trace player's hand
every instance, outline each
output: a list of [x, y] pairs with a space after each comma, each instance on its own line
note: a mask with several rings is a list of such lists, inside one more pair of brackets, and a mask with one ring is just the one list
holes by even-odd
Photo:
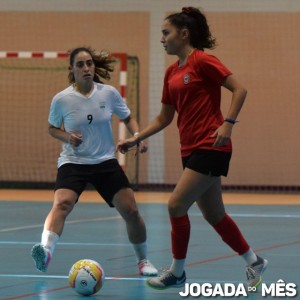
[[134, 137], [124, 140], [120, 140], [117, 144], [116, 147], [116, 151], [118, 151], [122, 153], [123, 154], [127, 153], [130, 149], [131, 148], [135, 146], [138, 142], [136, 138]]
[[216, 138], [215, 143], [214, 141], [213, 147], [220, 147], [227, 144], [229, 141], [231, 137], [233, 124], [227, 123], [229, 122], [224, 122], [210, 137]]
[[82, 136], [82, 134], [78, 132], [70, 132], [69, 135], [68, 141], [73, 147], [77, 147], [81, 145], [83, 141]]
[[145, 141], [141, 141], [139, 144], [139, 153], [146, 153], [148, 149], [148, 143]]

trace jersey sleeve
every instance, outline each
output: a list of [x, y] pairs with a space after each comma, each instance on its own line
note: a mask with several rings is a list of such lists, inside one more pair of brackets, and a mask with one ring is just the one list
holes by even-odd
[[167, 104], [171, 105], [173, 104], [171, 98], [169, 94], [169, 78], [172, 71], [173, 66], [171, 65], [167, 70], [164, 77], [164, 82], [163, 86], [162, 97], [161, 101], [163, 104]]
[[50, 111], [49, 113], [48, 120], [49, 124], [50, 124], [57, 128], [60, 128], [63, 122], [63, 118], [61, 109], [60, 108], [59, 102], [57, 97], [54, 97], [52, 100], [50, 107]]
[[212, 55], [207, 55], [202, 59], [198, 61], [198, 66], [199, 70], [202, 75], [218, 85], [222, 85], [223, 81], [224, 82], [225, 78], [232, 74], [232, 72], [224, 65], [223, 65], [219, 59]]
[[112, 88], [113, 98], [114, 99], [113, 104], [113, 113], [115, 114], [122, 120], [126, 119], [131, 113], [130, 109], [128, 107], [125, 102], [122, 98], [120, 94], [116, 89]]

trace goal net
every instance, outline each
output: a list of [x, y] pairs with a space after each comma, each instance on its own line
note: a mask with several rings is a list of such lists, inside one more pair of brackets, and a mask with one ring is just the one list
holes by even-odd
[[[68, 67], [68, 53], [58, 52], [0, 52], [0, 88], [1, 98], [0, 123], [0, 135], [2, 139], [0, 146], [0, 186], [5, 187], [19, 188], [26, 187], [43, 188], [52, 186], [56, 176], [56, 162], [61, 149], [61, 142], [57, 141], [48, 135], [48, 115], [51, 101], [53, 96], [68, 85], [67, 73]], [[111, 75], [111, 80], [107, 83], [117, 88], [131, 110], [133, 118], [139, 119], [139, 95], [138, 90], [139, 63], [138, 58], [120, 53], [111, 53], [116, 59], [114, 71]], [[132, 184], [138, 184], [138, 157], [130, 155], [121, 155], [117, 157]], [[121, 121], [114, 117], [113, 126], [115, 141], [121, 138], [127, 137], [127, 133]]]

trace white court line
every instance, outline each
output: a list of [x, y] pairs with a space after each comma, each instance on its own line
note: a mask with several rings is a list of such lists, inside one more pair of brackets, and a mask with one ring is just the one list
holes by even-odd
[[[59, 246], [96, 246], [96, 247], [101, 246], [117, 246], [115, 247], [122, 246], [126, 246], [131, 247], [133, 246], [129, 243], [124, 244], [120, 243], [88, 243], [84, 242], [80, 243], [76, 242], [77, 243], [71, 242], [61, 242], [60, 241]], [[29, 241], [25, 242], [15, 241], [0, 241], [0, 245], [31, 245], [36, 243], [36, 241], [31, 242]]]
[[[54, 275], [35, 275], [25, 274], [21, 275], [15, 274], [0, 274], [0, 278], [27, 278], [56, 279], [68, 279], [68, 276]], [[105, 280], [115, 280], [134, 281], [145, 281], [150, 277], [105, 277]], [[217, 283], [228, 283], [228, 281], [217, 280], [219, 281], [201, 279], [189, 278], [191, 279], [187, 281], [201, 283], [206, 283], [208, 282], [212, 284]], [[242, 283], [239, 281], [230, 281], [230, 283], [237, 284]]]
[[[250, 214], [248, 213], [242, 214], [244, 213], [232, 213], [228, 212], [229, 215], [233, 217], [250, 218], [300, 218], [300, 215], [296, 214], [260, 214], [254, 213]], [[188, 215], [191, 216], [202, 216], [202, 214], [198, 213], [192, 213]]]
[[[69, 224], [85, 223], [92, 222], [105, 221], [110, 220], [121, 219], [121, 216], [111, 216], [113, 217], [108, 217], [89, 219], [82, 219], [70, 221], [67, 221], [64, 223]], [[17, 227], [13, 227], [9, 228], [0, 229], [0, 232], [8, 232], [22, 230], [34, 228], [44, 227], [44, 224], [37, 224], [35, 225], [29, 225]]]
[[[57, 279], [68, 279], [68, 276], [52, 275], [33, 275], [25, 274], [21, 275], [17, 274], [0, 274], [0, 278], [38, 278]], [[134, 278], [126, 277], [105, 277], [106, 280], [125, 280], [130, 281], [128, 280], [137, 281], [144, 281], [148, 278], [142, 277], [132, 277]]]

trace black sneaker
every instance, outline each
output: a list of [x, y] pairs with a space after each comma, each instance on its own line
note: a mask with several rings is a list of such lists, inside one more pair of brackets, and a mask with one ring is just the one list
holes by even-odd
[[175, 287], [175, 288], [184, 286], [184, 285], [186, 281], [186, 276], [184, 271], [183, 274], [180, 278], [179, 278], [173, 275], [170, 271], [167, 271], [163, 273], [158, 277], [152, 278], [147, 280], [147, 283], [149, 287], [156, 289], [165, 289], [173, 287]]

